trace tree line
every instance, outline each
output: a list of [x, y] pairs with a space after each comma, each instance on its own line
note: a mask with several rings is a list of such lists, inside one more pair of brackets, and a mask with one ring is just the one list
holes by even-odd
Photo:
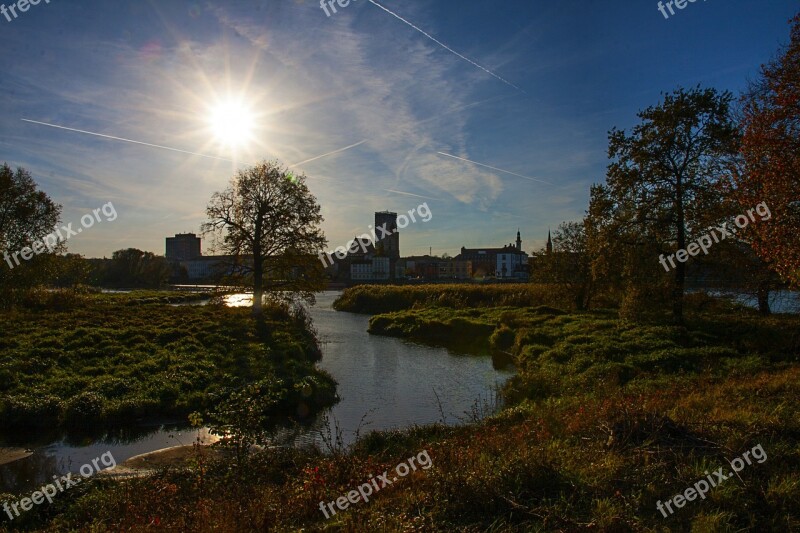
[[[614, 128], [608, 133], [608, 165], [604, 183], [592, 185], [588, 210], [581, 221], [562, 222], [553, 239], [553, 253], [540, 252], [535, 259], [534, 280], [556, 283], [571, 293], [579, 310], [591, 307], [597, 300], [606, 305], [610, 299], [619, 304], [624, 315], [634, 317], [666, 307], [676, 323], [682, 322], [688, 271], [721, 289], [730, 286], [755, 292], [761, 312], [769, 313], [769, 291], [783, 287], [800, 289], [800, 14], [791, 21], [790, 43], [781, 49], [773, 60], [762, 66], [759, 77], [736, 99], [731, 92], [701, 87], [676, 89], [663, 95], [660, 102], [638, 113], [639, 123], [629, 131]], [[709, 228], [730, 223], [759, 204], [767, 205], [772, 215], [768, 220], [758, 219], [716, 244], [709, 253], [675, 262], [675, 268], [665, 270], [658, 258], [677, 254], [708, 233]]]

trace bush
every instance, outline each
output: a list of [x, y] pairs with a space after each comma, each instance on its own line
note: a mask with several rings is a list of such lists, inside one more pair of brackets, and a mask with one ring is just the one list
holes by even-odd
[[32, 395], [5, 397], [0, 404], [0, 416], [8, 426], [42, 428], [51, 427], [57, 423], [62, 414], [63, 408], [63, 402], [56, 396], [33, 394]]
[[64, 420], [67, 425], [73, 427], [92, 427], [100, 424], [103, 420], [103, 416], [105, 400], [101, 395], [94, 392], [82, 392], [68, 401], [67, 406], [64, 412]]

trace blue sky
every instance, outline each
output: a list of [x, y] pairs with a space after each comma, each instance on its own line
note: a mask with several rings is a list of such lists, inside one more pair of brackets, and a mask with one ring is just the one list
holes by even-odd
[[[331, 249], [366, 231], [377, 210], [407, 211], [426, 201], [434, 215], [430, 222], [413, 224], [401, 232], [401, 254], [458, 253], [459, 247], [500, 246], [513, 241], [519, 226], [526, 252], [542, 247], [549, 226], [583, 217], [591, 184], [604, 181], [608, 129], [635, 125], [637, 111], [658, 102], [661, 92], [699, 84], [739, 92], [788, 38], [788, 19], [800, 9], [796, 0], [699, 0], [665, 20], [654, 1], [599, 2], [591, 0], [463, 0], [375, 1], [491, 73], [462, 59], [370, 1], [355, 0], [328, 18], [315, 0], [291, 0], [226, 2], [49, 0], [0, 25], [0, 161], [30, 169], [41, 188], [64, 207], [63, 221], [77, 223], [82, 215], [111, 201], [119, 214], [116, 221], [97, 225], [69, 241], [70, 251], [95, 257], [129, 246], [164, 254], [164, 238], [178, 232], [199, 231], [210, 195], [226, 187], [235, 169], [256, 161], [275, 158], [288, 165], [353, 146], [299, 166], [322, 208]], [[216, 104], [233, 99], [250, 109], [255, 128], [252, 140], [232, 147], [218, 140], [207, 122]], [[28, 123], [21, 118], [174, 148], [218, 158], [204, 157]], [[447, 153], [534, 179], [526, 179], [438, 154]]]

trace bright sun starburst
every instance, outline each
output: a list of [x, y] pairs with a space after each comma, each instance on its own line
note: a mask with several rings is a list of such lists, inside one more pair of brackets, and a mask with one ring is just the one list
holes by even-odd
[[219, 143], [232, 148], [241, 148], [253, 139], [254, 115], [251, 109], [241, 101], [229, 100], [217, 104], [211, 111], [209, 118], [209, 125]]

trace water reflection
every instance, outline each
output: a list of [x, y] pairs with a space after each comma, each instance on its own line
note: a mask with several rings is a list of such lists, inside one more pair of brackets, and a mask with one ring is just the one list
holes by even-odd
[[[358, 431], [392, 429], [444, 421], [450, 424], [462, 422], [478, 411], [485, 413], [496, 408], [495, 391], [512, 373], [493, 369], [490, 357], [452, 355], [444, 349], [417, 345], [394, 338], [372, 336], [367, 333], [368, 316], [333, 311], [332, 304], [339, 292], [329, 291], [317, 295], [317, 305], [309, 310], [322, 343], [323, 357], [319, 367], [329, 372], [338, 382], [337, 392], [342, 400], [326, 413], [303, 424], [284, 422], [275, 432], [273, 445], [290, 446], [315, 444], [325, 447], [325, 442], [340, 439], [344, 445], [352, 443]], [[118, 464], [134, 456], [169, 447], [192, 444], [199, 432], [183, 425], [172, 424], [145, 428], [130, 428], [93, 437], [79, 435], [6, 438], [0, 446], [15, 446], [35, 450], [30, 457], [0, 467], [0, 492], [30, 492], [56, 475], [79, 471], [79, 467], [110, 450]], [[229, 294], [224, 299], [226, 305], [239, 307], [252, 305], [252, 294]], [[213, 438], [204, 428], [199, 435], [208, 442]]]
[[154, 426], [147, 428], [130, 428], [120, 431], [110, 432], [96, 438], [73, 435], [65, 436], [58, 440], [46, 442], [39, 441], [20, 446], [20, 439], [3, 439], [0, 445], [27, 447], [35, 451], [30, 457], [0, 466], [0, 492], [29, 492], [50, 481], [54, 475], [62, 475], [69, 472], [77, 473], [81, 466], [90, 462], [109, 450], [118, 464], [134, 456], [160, 449], [176, 446], [191, 445], [198, 439], [206, 445], [217, 441], [218, 437], [211, 435], [206, 428], [198, 430], [173, 424]]

